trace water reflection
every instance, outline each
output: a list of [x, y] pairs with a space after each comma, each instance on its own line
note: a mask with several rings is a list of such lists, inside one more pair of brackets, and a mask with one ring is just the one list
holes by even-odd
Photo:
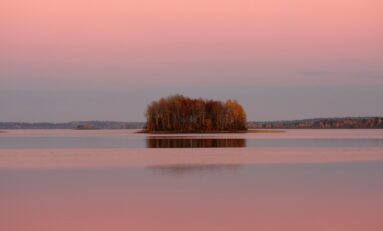
[[244, 166], [241, 164], [180, 164], [178, 165], [164, 165], [152, 166], [148, 168], [152, 170], [170, 174], [175, 175], [182, 175], [192, 173], [202, 172], [231, 171], [236, 171], [242, 167]]
[[246, 139], [232, 139], [224, 138], [226, 139], [208, 138], [203, 138], [205, 139], [199, 138], [168, 138], [148, 137], [146, 140], [147, 148], [226, 148], [235, 147], [235, 148], [242, 147], [246, 147]]

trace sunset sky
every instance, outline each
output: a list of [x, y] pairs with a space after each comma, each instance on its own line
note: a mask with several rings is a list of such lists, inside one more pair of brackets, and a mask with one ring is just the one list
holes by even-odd
[[342, 116], [383, 116], [383, 1], [378, 0], [141, 0], [4, 0], [0, 2], [0, 121], [45, 121], [54, 122], [78, 120], [101, 120], [144, 121], [144, 113], [147, 103], [160, 97], [178, 93], [193, 97], [221, 99], [235, 98], [245, 106], [249, 120], [271, 120]]

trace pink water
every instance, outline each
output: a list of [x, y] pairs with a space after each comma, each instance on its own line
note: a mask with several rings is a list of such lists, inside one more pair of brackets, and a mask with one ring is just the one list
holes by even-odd
[[[233, 137], [241, 136], [250, 144], [252, 139], [284, 140], [275, 147], [269, 142], [259, 147], [227, 148], [181, 148], [149, 149], [144, 147], [114, 147], [116, 138], [141, 141], [147, 136], [127, 131], [9, 131], [0, 134], [0, 230], [20, 231], [115, 230], [267, 230], [294, 230], [327, 231], [333, 230], [362, 231], [383, 231], [383, 149], [380, 145], [383, 135], [382, 130], [302, 130], [271, 134], [247, 134], [229, 135]], [[103, 137], [114, 144], [94, 149], [92, 144], [74, 148], [69, 146], [58, 148], [54, 145], [71, 145], [65, 140], [56, 140], [53, 146], [44, 146], [28, 147], [31, 137], [43, 137], [34, 142], [42, 142], [53, 137]], [[14, 136], [14, 144], [24, 140], [19, 146], [1, 147], [1, 138], [8, 140]], [[340, 139], [344, 141], [333, 146], [327, 139]], [[300, 140], [310, 138], [310, 146]], [[350, 145], [350, 140], [354, 140], [357, 145]], [[209, 135], [216, 138], [227, 135]], [[294, 145], [285, 142], [290, 139]], [[360, 141], [368, 139], [372, 142]]]

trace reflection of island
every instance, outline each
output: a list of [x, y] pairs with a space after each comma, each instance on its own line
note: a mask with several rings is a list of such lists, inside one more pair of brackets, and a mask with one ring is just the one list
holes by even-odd
[[214, 171], [236, 171], [242, 167], [244, 166], [240, 164], [195, 164], [191, 165], [187, 164], [181, 164], [179, 165], [165, 165], [153, 166], [149, 167], [150, 169], [176, 175], [181, 175], [190, 173]]
[[227, 139], [205, 138], [172, 138], [152, 137], [148, 137], [146, 140], [147, 148], [233, 148], [246, 147], [246, 139], [231, 139], [225, 138]]

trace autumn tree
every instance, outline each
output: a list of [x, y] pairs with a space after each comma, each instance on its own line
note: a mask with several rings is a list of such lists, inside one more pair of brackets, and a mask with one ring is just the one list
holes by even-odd
[[246, 130], [246, 115], [241, 105], [236, 100], [229, 100], [225, 102], [202, 99], [193, 99], [180, 95], [174, 95], [154, 101], [148, 105], [146, 113], [147, 123], [146, 127], [149, 132], [158, 132], [162, 131], [167, 132], [198, 132], [221, 131], [235, 131]]

